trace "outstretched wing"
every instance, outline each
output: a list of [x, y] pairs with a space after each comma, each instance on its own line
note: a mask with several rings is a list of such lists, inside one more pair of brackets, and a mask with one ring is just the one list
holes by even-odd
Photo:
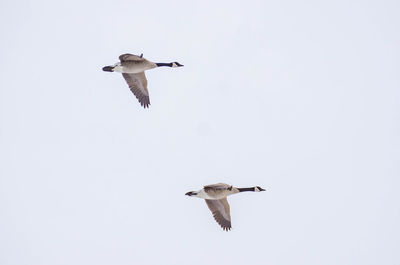
[[122, 73], [123, 76], [126, 81], [127, 82], [130, 89], [144, 108], [148, 108], [150, 104], [149, 95], [149, 93], [147, 87], [147, 80], [144, 72], [139, 72], [141, 73]]
[[204, 189], [206, 192], [210, 190], [224, 190], [231, 189], [232, 186], [229, 185], [224, 183], [218, 183], [216, 184], [208, 185], [204, 186]]
[[119, 60], [122, 62], [127, 61], [140, 61], [145, 60], [141, 57], [143, 57], [143, 54], [142, 54], [139, 56], [131, 54], [126, 53], [128, 54], [123, 54], [119, 56]]
[[208, 207], [212, 213], [214, 218], [218, 224], [222, 227], [223, 230], [227, 231], [231, 229], [231, 224], [230, 207], [226, 198], [222, 198], [224, 199], [216, 200], [209, 200], [207, 199], [205, 200], [208, 206]]

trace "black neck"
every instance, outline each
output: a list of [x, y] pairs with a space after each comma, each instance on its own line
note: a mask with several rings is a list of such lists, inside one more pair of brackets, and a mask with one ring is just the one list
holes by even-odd
[[250, 187], [252, 188], [238, 188], [239, 192], [251, 191], [254, 192], [255, 191], [255, 187]]
[[172, 63], [156, 63], [157, 67], [165, 66], [172, 67]]

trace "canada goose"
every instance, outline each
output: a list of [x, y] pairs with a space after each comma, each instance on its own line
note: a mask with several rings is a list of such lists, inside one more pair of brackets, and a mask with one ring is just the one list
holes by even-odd
[[177, 62], [165, 63], [155, 63], [143, 58], [143, 53], [139, 56], [131, 54], [124, 54], [119, 56], [120, 61], [112, 66], [107, 66], [103, 67], [103, 71], [112, 72], [120, 72], [123, 76], [127, 83], [130, 89], [144, 108], [148, 108], [150, 104], [149, 93], [147, 87], [147, 80], [144, 71], [158, 67], [164, 66], [173, 67], [180, 67], [184, 66]]
[[216, 222], [226, 231], [231, 230], [231, 224], [230, 207], [227, 200], [227, 196], [241, 192], [249, 191], [256, 192], [266, 191], [258, 186], [247, 188], [237, 188], [227, 184], [223, 183], [216, 184], [204, 186], [204, 188], [198, 191], [191, 191], [186, 193], [185, 195], [197, 197], [205, 199], [209, 209], [210, 209]]

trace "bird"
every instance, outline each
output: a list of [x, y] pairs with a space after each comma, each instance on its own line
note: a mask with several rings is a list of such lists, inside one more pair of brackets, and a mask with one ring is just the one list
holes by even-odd
[[227, 184], [223, 183], [218, 183], [216, 184], [208, 185], [204, 186], [202, 190], [196, 191], [189, 191], [184, 195], [191, 196], [201, 198], [205, 200], [208, 207], [212, 213], [215, 220], [221, 226], [224, 231], [228, 231], [231, 230], [231, 223], [230, 208], [229, 204], [227, 200], [227, 196], [246, 191], [257, 192], [265, 191], [264, 189], [258, 186], [247, 188], [237, 188]]
[[150, 104], [149, 94], [147, 86], [147, 80], [144, 71], [158, 67], [182, 67], [183, 65], [177, 62], [165, 63], [155, 63], [143, 58], [143, 54], [139, 55], [141, 56], [136, 55], [127, 53], [119, 56], [120, 62], [116, 63], [111, 66], [106, 66], [102, 68], [103, 71], [110, 72], [117, 72], [122, 73], [123, 76], [133, 94], [135, 95], [139, 102], [144, 108], [148, 108]]

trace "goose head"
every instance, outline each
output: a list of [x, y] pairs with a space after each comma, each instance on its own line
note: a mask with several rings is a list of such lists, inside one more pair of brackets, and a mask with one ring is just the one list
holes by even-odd
[[266, 190], [258, 186], [257, 185], [254, 189], [255, 192], [259, 192], [264, 191]]
[[177, 62], [173, 62], [172, 65], [172, 67], [182, 67], [185, 66]]

